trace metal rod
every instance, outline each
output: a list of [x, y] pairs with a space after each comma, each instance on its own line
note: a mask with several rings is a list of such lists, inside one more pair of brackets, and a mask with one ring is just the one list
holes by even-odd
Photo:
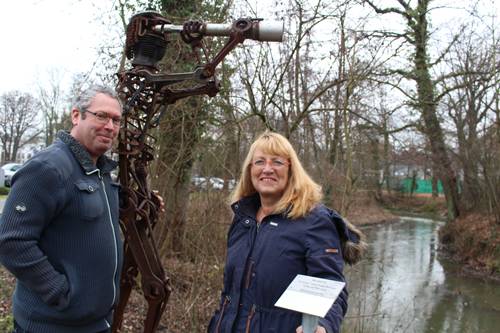
[[313, 333], [315, 332], [318, 325], [319, 320], [318, 316], [311, 315], [309, 314], [303, 313], [302, 318], [302, 323], [303, 333]]
[[[281, 42], [283, 38], [284, 27], [284, 23], [280, 21], [257, 21], [252, 28], [255, 32], [251, 35], [254, 35], [253, 39], [260, 41], [270, 41]], [[215, 23], [203, 23], [200, 32], [207, 36], [230, 36], [234, 25], [227, 23], [221, 24]], [[154, 27], [154, 31], [162, 33], [179, 33], [183, 31], [183, 25], [165, 24], [163, 25], [157, 25]]]

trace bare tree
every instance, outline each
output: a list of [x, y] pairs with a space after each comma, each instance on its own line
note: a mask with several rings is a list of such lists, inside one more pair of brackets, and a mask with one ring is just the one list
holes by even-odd
[[[456, 128], [456, 135], [458, 146], [457, 157], [460, 162], [463, 172], [463, 204], [465, 209], [469, 210], [473, 209], [478, 210], [484, 209], [484, 203], [491, 202], [490, 198], [493, 194], [485, 184], [484, 179], [485, 171], [480, 171], [482, 158], [488, 155], [484, 145], [479, 144], [481, 137], [488, 136], [496, 131], [489, 128], [494, 128], [495, 105], [499, 92], [497, 88], [499, 84], [495, 60], [495, 51], [499, 46], [489, 47], [489, 38], [478, 35], [477, 30], [472, 29], [464, 32], [453, 48], [447, 60], [448, 65], [452, 68], [454, 73], [464, 73], [459, 76], [453, 76], [443, 82], [444, 87], [453, 86], [455, 90], [449, 90], [443, 100], [444, 105]], [[486, 170], [486, 174], [494, 174], [493, 170]]]
[[[279, 2], [275, 2], [275, 6], [280, 16], [284, 14], [286, 30], [290, 33], [281, 45], [261, 45], [257, 47], [244, 49], [238, 59], [243, 94], [239, 95], [236, 104], [239, 108], [238, 120], [245, 130], [247, 137], [251, 137], [265, 128], [281, 132], [293, 142], [309, 170], [313, 172], [323, 169], [317, 161], [323, 156], [318, 153], [324, 149], [325, 137], [330, 140], [330, 133], [318, 133], [317, 124], [324, 120], [319, 114], [337, 112], [334, 124], [337, 141], [332, 146], [336, 148], [340, 145], [340, 132], [345, 129], [341, 110], [349, 110], [350, 97], [353, 95], [358, 77], [354, 75], [356, 63], [345, 66], [339, 65], [345, 72], [352, 70], [352, 76], [340, 74], [337, 66], [340, 62], [339, 47], [334, 34], [324, 34], [325, 29], [343, 30], [337, 24], [336, 19], [346, 11], [350, 1], [345, 1], [332, 3], [324, 0], [309, 2], [294, 0], [285, 8], [281, 8]], [[344, 58], [350, 56], [345, 51]], [[331, 96], [343, 96], [336, 99]], [[349, 140], [349, 135], [343, 136]], [[317, 41], [318, 36], [322, 42]]]
[[39, 86], [38, 98], [40, 102], [40, 108], [43, 114], [44, 128], [44, 142], [45, 146], [50, 145], [53, 141], [58, 130], [63, 129], [63, 118], [65, 97], [64, 92], [61, 86], [61, 75], [56, 70], [49, 72], [49, 81], [44, 84]]
[[335, 198], [335, 202], [331, 202], [341, 213], [346, 214], [358, 189], [363, 155], [355, 151], [364, 139], [357, 131], [359, 123], [375, 122], [376, 129], [381, 129], [380, 120], [373, 116], [373, 107], [368, 106], [371, 102], [369, 93], [373, 88], [366, 82], [375, 68], [381, 65], [382, 43], [373, 43], [360, 32], [364, 19], [353, 14], [359, 10], [354, 1], [329, 2], [320, 0], [309, 2], [297, 0], [281, 11], [279, 2], [275, 6], [281, 15], [285, 14], [285, 30], [290, 33], [276, 49], [266, 45], [245, 49], [238, 58], [242, 87], [235, 104], [238, 109], [237, 119], [248, 138], [265, 128], [279, 131], [288, 136], [297, 148], [310, 172], [317, 178], [322, 180], [328, 200]]
[[441, 57], [435, 62], [431, 62], [428, 49], [430, 35], [428, 17], [431, 9], [429, 6], [432, 0], [419, 0], [413, 8], [408, 1], [394, 0], [394, 7], [380, 7], [370, 0], [364, 0], [377, 14], [397, 14], [406, 22], [406, 30], [402, 32], [382, 32], [381, 35], [386, 38], [395, 38], [402, 39], [412, 46], [414, 52], [408, 60], [413, 66], [409, 69], [394, 69], [389, 73], [401, 75], [405, 78], [415, 82], [417, 89], [416, 95], [413, 99], [415, 107], [420, 111], [422, 118], [422, 130], [428, 138], [432, 154], [433, 164], [437, 168], [436, 173], [442, 181], [447, 203], [448, 213], [448, 219], [452, 220], [460, 214], [460, 206], [456, 175], [449, 155], [441, 122], [438, 116], [438, 102], [443, 95], [436, 92], [437, 83], [441, 78], [433, 80], [431, 74], [431, 68], [443, 58]]
[[37, 100], [33, 96], [28, 93], [24, 93], [17, 91], [11, 91], [0, 96], [0, 141], [3, 147], [3, 153], [1, 157], [2, 163], [9, 161], [15, 161], [20, 148], [29, 143], [34, 141], [42, 131], [36, 128], [39, 105]]

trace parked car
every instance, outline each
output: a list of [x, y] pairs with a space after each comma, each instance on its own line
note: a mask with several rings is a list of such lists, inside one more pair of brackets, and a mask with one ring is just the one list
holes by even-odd
[[229, 190], [233, 190], [235, 188], [236, 184], [236, 180], [234, 179], [228, 179], [227, 182], [227, 186]]
[[4, 173], [4, 186], [9, 187], [10, 187], [12, 177], [17, 171], [17, 170], [21, 168], [22, 164], [16, 163], [7, 163], [1, 167]]
[[206, 179], [205, 177], [193, 176], [191, 179], [191, 185], [196, 189], [201, 189], [206, 188]]
[[194, 188], [198, 190], [206, 190], [208, 189], [221, 191], [224, 187], [224, 180], [218, 177], [201, 177], [195, 176], [191, 178], [191, 183]]
[[210, 185], [212, 189], [217, 190], [222, 190], [224, 187], [224, 180], [220, 178], [216, 177], [211, 177], [207, 180], [209, 180]]

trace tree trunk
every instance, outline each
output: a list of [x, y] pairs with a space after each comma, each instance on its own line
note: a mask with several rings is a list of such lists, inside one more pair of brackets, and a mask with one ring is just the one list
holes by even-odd
[[439, 195], [438, 181], [437, 177], [436, 177], [433, 172], [431, 183], [432, 181], [432, 196], [433, 198], [437, 198]]
[[419, 3], [415, 17], [416, 24], [413, 28], [415, 40], [415, 56], [414, 60], [419, 106], [424, 123], [424, 130], [429, 140], [431, 148], [431, 157], [436, 169], [437, 174], [442, 183], [447, 203], [447, 211], [448, 219], [452, 220], [459, 216], [460, 212], [459, 198], [456, 178], [446, 146], [443, 131], [437, 115], [437, 104], [434, 93], [434, 85], [430, 76], [430, 66], [428, 63], [427, 40], [428, 32], [427, 28], [428, 24], [426, 15], [427, 11], [428, 0], [421, 0]]
[[162, 195], [165, 203], [165, 211], [166, 223], [160, 227], [157, 239], [161, 256], [170, 251], [180, 253], [183, 247], [183, 236], [188, 202], [191, 173], [194, 159], [194, 149], [199, 143], [201, 129], [200, 124], [204, 118], [201, 108], [202, 101], [196, 97], [192, 97], [168, 110], [159, 128], [159, 140], [158, 145], [160, 149], [156, 170], [152, 175], [158, 175], [154, 182], [153, 188], [157, 188]]
[[383, 155], [384, 164], [383, 175], [383, 179], [382, 183], [384, 184], [385, 182], [385, 187], [388, 194], [391, 194], [391, 186], [392, 176], [390, 172], [390, 141], [389, 134], [387, 130], [387, 122], [385, 118], [384, 120], [383, 126], [384, 136], [384, 140], [383, 144], [384, 148]]

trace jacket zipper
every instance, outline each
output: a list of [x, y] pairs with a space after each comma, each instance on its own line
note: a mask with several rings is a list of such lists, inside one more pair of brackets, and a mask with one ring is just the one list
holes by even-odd
[[217, 322], [216, 328], [215, 329], [215, 333], [219, 333], [220, 331], [220, 327], [225, 310], [226, 306], [230, 301], [230, 296], [228, 295], [226, 295], [222, 307], [219, 318]]
[[110, 206], [108, 197], [107, 193], [105, 189], [105, 185], [103, 180], [100, 176], [102, 187], [103, 185], [103, 190], [105, 195], [107, 208], [108, 210], [109, 222], [112, 229], [113, 235], [114, 252], [115, 256], [115, 262], [113, 276], [113, 299], [111, 304], [111, 308], [115, 303], [116, 299], [116, 278], [118, 263], [117, 253], [118, 251], [117, 246], [116, 235], [116, 231], [113, 224]]
[[[118, 265], [118, 251], [116, 239], [116, 231], [113, 224], [110, 206], [108, 196], [105, 188], [105, 184], [101, 175], [99, 169], [97, 169], [97, 174], [102, 186], [105, 198], [109, 221], [112, 231], [113, 235], [114, 253], [115, 259], [113, 277], [113, 297], [111, 305], [112, 308], [115, 303], [116, 299], [117, 288], [116, 287], [116, 277]], [[93, 172], [89, 173], [90, 174]]]
[[[255, 233], [253, 237], [253, 241], [249, 253], [250, 257], [252, 253], [256, 243], [258, 234], [262, 223], [262, 221], [260, 222], [256, 221], [256, 229]], [[247, 318], [246, 328], [245, 333], [249, 333], [250, 328], [251, 318], [253, 317], [255, 310], [255, 304], [253, 304], [249, 314]], [[253, 266], [254, 262], [252, 261], [251, 260], [247, 274], [245, 278], [245, 288], [248, 289], [250, 282], [250, 276]], [[217, 329], [215, 333], [218, 333]]]
[[246, 328], [245, 333], [250, 333], [250, 331], [251, 321], [253, 317], [256, 310], [256, 306], [257, 305], [253, 304], [250, 312], [247, 318]]

